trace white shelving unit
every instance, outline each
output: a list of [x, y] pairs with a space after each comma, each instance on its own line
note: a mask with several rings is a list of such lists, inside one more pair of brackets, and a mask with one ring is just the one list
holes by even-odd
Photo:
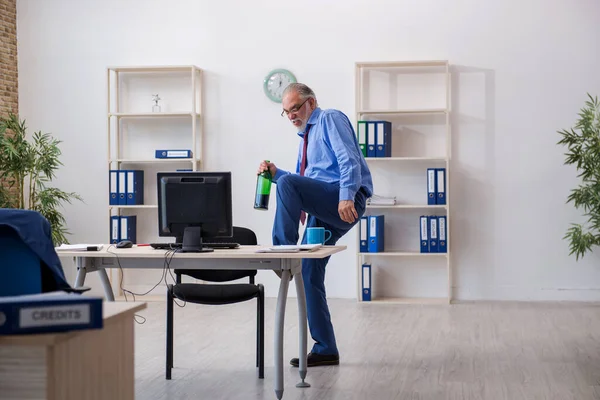
[[[362, 264], [371, 263], [371, 303], [438, 304], [449, 304], [452, 300], [452, 284], [450, 218], [451, 193], [448, 189], [450, 181], [451, 140], [450, 119], [450, 69], [447, 61], [410, 61], [406, 62], [357, 62], [355, 66], [356, 90], [356, 121], [381, 120], [391, 121], [392, 127], [392, 157], [366, 157], [373, 177], [375, 194], [382, 196], [396, 196], [397, 205], [368, 205], [365, 215], [385, 215], [385, 251], [379, 253], [357, 252], [357, 299], [362, 302]], [[421, 253], [419, 245], [419, 215], [447, 215], [447, 253]], [[446, 168], [446, 205], [427, 205], [427, 168]], [[360, 229], [356, 228], [357, 249], [360, 248]]]
[[[202, 98], [202, 70], [193, 64], [181, 66], [127, 66], [107, 68], [107, 130], [108, 150], [107, 161], [109, 170], [125, 169], [144, 171], [144, 205], [108, 205], [109, 216], [119, 215], [137, 215], [137, 243], [168, 242], [168, 238], [160, 238], [158, 234], [156, 173], [162, 171], [173, 171], [181, 169], [201, 170], [203, 161]], [[157, 159], [154, 152], [159, 149], [192, 149], [192, 157], [181, 159]], [[153, 96], [159, 94], [161, 111], [153, 112]], [[150, 277], [147, 283], [151, 288], [160, 276], [146, 272]], [[137, 292], [145, 289], [145, 283], [138, 287], [127, 284], [126, 288]], [[110, 217], [107, 226], [110, 233]], [[162, 291], [163, 287], [159, 286], [156, 290]]]
[[[194, 65], [187, 66], [153, 66], [107, 67], [108, 129], [108, 158], [109, 166], [118, 168], [123, 165], [154, 164], [164, 163], [175, 164], [187, 164], [187, 168], [197, 170], [202, 160], [202, 127], [201, 123], [202, 103], [202, 70]], [[191, 127], [188, 145], [185, 147], [193, 150], [193, 157], [182, 159], [155, 159], [151, 148], [143, 152], [143, 157], [131, 157], [135, 152], [124, 148], [123, 142], [124, 138], [123, 124], [134, 125], [136, 120], [149, 121], [154, 124], [160, 121], [170, 121], [169, 125], [173, 123], [173, 119], [180, 120]], [[141, 137], [135, 139], [147, 139], [151, 146], [166, 145], [162, 148], [171, 148], [173, 136], [163, 136], [163, 144], [158, 140]], [[152, 94], [162, 95], [161, 112], [152, 112]], [[161, 91], [166, 91], [168, 95], [161, 94]], [[139, 145], [140, 141], [136, 140], [135, 145]]]

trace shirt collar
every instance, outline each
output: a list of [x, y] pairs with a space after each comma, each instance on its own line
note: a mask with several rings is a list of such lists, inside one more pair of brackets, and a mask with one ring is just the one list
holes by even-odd
[[311, 125], [315, 125], [322, 111], [320, 107], [316, 107], [313, 111], [308, 121], [307, 122], [305, 130], [301, 132], [297, 132], [300, 137], [304, 137], [305, 135], [306, 128], [308, 128], [310, 124]]

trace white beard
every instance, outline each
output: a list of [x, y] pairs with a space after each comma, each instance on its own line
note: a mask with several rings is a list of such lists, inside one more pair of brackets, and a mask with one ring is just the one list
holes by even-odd
[[306, 126], [306, 122], [303, 121], [297, 118], [298, 119], [296, 119], [291, 122], [295, 122], [297, 120], [301, 121], [303, 123], [297, 128], [298, 130], [298, 132], [303, 132], [305, 130]]

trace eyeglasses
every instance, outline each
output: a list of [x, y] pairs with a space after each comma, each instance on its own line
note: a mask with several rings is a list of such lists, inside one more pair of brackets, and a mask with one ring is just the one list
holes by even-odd
[[284, 109], [281, 114], [282, 118], [285, 114], [286, 116], [289, 115], [291, 113], [297, 113], [302, 107], [310, 98], [309, 96], [302, 104], [292, 107], [289, 111], [288, 111]]

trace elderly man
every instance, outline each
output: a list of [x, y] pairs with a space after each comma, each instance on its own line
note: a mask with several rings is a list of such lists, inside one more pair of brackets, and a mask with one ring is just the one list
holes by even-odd
[[[333, 245], [355, 225], [364, 213], [367, 199], [372, 196], [373, 186], [370, 172], [358, 144], [353, 127], [347, 116], [338, 110], [319, 108], [315, 93], [307, 86], [300, 83], [293, 83], [284, 90], [282, 102], [283, 110], [281, 115], [286, 116], [297, 129], [301, 139], [295, 175], [278, 168], [275, 164], [264, 161], [259, 165], [258, 174], [268, 169], [277, 185], [277, 206], [272, 236], [274, 245], [297, 244], [299, 237], [298, 229], [300, 220], [303, 224], [308, 213], [307, 227], [323, 227], [333, 233], [326, 244]], [[330, 365], [339, 365], [339, 354], [326, 298], [325, 283], [325, 269], [330, 257], [323, 259], [303, 259], [302, 270], [306, 296], [308, 322], [312, 338], [316, 342], [307, 358], [307, 366]], [[298, 357], [291, 360], [293, 366], [299, 366]], [[302, 243], [307, 243], [305, 233]]]

